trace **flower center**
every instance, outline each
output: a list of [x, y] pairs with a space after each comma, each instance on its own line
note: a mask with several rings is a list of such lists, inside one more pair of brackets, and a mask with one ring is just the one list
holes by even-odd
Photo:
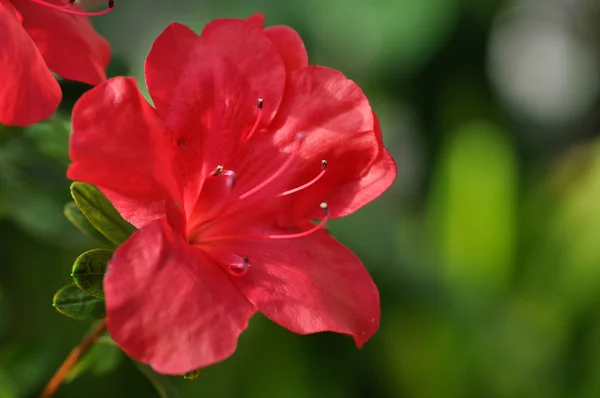
[[74, 9], [74, 7], [76, 0], [68, 0], [66, 4], [60, 5], [55, 4], [42, 0], [30, 0], [34, 3], [38, 4], [54, 9], [62, 11], [69, 14], [85, 16], [97, 16], [104, 15], [112, 11], [114, 7], [114, 0], [108, 0], [108, 8], [101, 11], [95, 12], [87, 12]]
[[[289, 239], [299, 238], [313, 234], [324, 227], [329, 218], [329, 207], [324, 201], [319, 205], [324, 215], [319, 222], [312, 227], [302, 231], [280, 234], [238, 234], [220, 233], [214, 226], [243, 213], [252, 212], [248, 205], [258, 203], [248, 200], [253, 196], [279, 179], [289, 170], [296, 160], [304, 141], [305, 133], [298, 133], [290, 151], [281, 165], [272, 173], [258, 184], [239, 195], [231, 195], [237, 179], [237, 174], [232, 170], [228, 170], [222, 165], [217, 165], [204, 182], [199, 199], [188, 217], [187, 233], [189, 242], [205, 251], [228, 272], [236, 277], [246, 274], [250, 267], [251, 261], [248, 257], [220, 249], [220, 242], [240, 240]], [[309, 181], [294, 188], [286, 190], [272, 197], [277, 198], [294, 194], [306, 189], [319, 181], [326, 174], [328, 163], [325, 159], [320, 161], [320, 171]], [[245, 138], [244, 146], [256, 131], [260, 121], [263, 101], [259, 98], [257, 102], [259, 112], [255, 123]]]

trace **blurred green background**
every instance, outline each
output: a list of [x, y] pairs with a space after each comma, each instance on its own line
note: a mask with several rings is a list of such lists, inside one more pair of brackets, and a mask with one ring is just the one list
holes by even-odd
[[[360, 255], [382, 292], [381, 330], [359, 351], [350, 338], [331, 334], [297, 336], [258, 316], [253, 319], [233, 358], [205, 370], [198, 380], [172, 379], [182, 397], [248, 397], [331, 398], [386, 397], [439, 398], [600, 397], [600, 80], [600, 2], [593, 0], [288, 0], [117, 0], [114, 13], [93, 20], [99, 31], [112, 42], [114, 57], [109, 73], [135, 75], [143, 87], [143, 62], [153, 40], [170, 21], [184, 22], [199, 32], [204, 24], [216, 17], [246, 17], [255, 12], [265, 12], [267, 25], [289, 24], [304, 37], [311, 63], [337, 68], [361, 85], [380, 117], [386, 143], [400, 167], [396, 183], [381, 199], [349, 217], [329, 224], [334, 235]], [[62, 317], [51, 305], [53, 293], [70, 280], [70, 266], [81, 251], [97, 246], [68, 223], [61, 211], [69, 196], [66, 172], [69, 109], [88, 86], [62, 81], [65, 97], [58, 116], [48, 122], [27, 128], [0, 130], [0, 398], [35, 397], [74, 345], [91, 325]], [[158, 397], [151, 385], [125, 356], [109, 348], [96, 350], [89, 370], [62, 387], [56, 397]]]

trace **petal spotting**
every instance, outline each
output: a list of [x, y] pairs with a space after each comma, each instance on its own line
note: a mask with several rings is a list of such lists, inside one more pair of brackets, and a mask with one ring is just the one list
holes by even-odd
[[352, 336], [360, 348], [379, 327], [380, 309], [378, 289], [361, 261], [323, 229], [330, 218], [348, 215], [382, 194], [396, 177], [396, 165], [384, 147], [379, 124], [362, 89], [338, 71], [310, 65], [299, 34], [286, 26], [263, 29], [264, 17], [255, 14], [248, 21], [228, 19], [212, 21], [199, 36], [181, 24], [169, 25], [154, 43], [145, 65], [146, 82], [156, 108], [151, 107], [141, 96], [133, 78], [114, 78], [85, 93], [74, 108], [70, 155], [73, 162], [67, 174], [70, 178], [98, 185], [124, 217], [140, 229], [117, 249], [104, 281], [109, 329], [114, 339], [131, 356], [165, 374], [182, 373], [220, 361], [233, 353], [239, 336], [256, 310], [293, 332], [304, 334], [329, 331]]

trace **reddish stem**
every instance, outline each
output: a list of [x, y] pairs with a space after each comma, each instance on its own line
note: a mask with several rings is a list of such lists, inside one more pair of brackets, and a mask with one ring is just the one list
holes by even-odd
[[45, 387], [40, 397], [41, 398], [51, 398], [62, 384], [70, 371], [80, 358], [84, 356], [92, 347], [106, 329], [106, 321], [104, 320], [95, 326], [92, 330], [82, 341], [78, 346], [74, 347], [68, 356]]

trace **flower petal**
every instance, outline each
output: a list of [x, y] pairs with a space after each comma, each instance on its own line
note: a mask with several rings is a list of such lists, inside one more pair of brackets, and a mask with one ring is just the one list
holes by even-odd
[[24, 126], [41, 121], [54, 113], [60, 102], [62, 96], [60, 87], [45, 63], [35, 45], [22, 27], [17, 17], [17, 13], [10, 3], [0, 1], [0, 69], [0, 75], [2, 79], [0, 86], [0, 124]]
[[369, 168], [366, 174], [356, 181], [347, 182], [346, 184], [337, 186], [336, 189], [330, 191], [324, 200], [328, 203], [329, 207], [337, 209], [334, 216], [337, 218], [346, 216], [356, 211], [382, 194], [391, 186], [395, 179], [397, 174], [397, 167], [392, 157], [386, 149], [382, 147], [382, 151], [378, 158]]
[[[275, 245], [273, 241], [239, 241], [231, 246], [221, 246], [220, 250], [227, 250], [247, 257], [250, 265], [248, 272], [244, 276], [231, 279], [256, 307], [273, 321], [294, 332], [304, 334], [329, 331], [351, 335], [359, 347], [378, 330], [380, 314], [379, 293], [368, 272], [358, 258], [348, 249], [321, 230], [303, 238], [279, 240]], [[307, 221], [302, 228], [309, 229], [313, 224]]]
[[70, 156], [73, 163], [69, 167], [67, 175], [71, 179], [95, 184], [106, 193], [122, 216], [136, 226], [139, 227], [156, 218], [164, 216], [165, 210], [174, 201], [180, 200], [174, 172], [172, 168], [172, 158], [176, 155], [177, 147], [168, 131], [164, 129], [154, 110], [141, 95], [133, 78], [117, 77], [104, 82], [83, 95], [75, 105], [72, 118], [73, 132], [70, 141]]
[[255, 13], [246, 19], [247, 22], [256, 27], [260, 29], [264, 29], [265, 17], [263, 13]]
[[[49, 68], [64, 78], [90, 84], [95, 85], [106, 79], [105, 70], [110, 60], [110, 48], [108, 42], [102, 37], [96, 33], [87, 17], [70, 14], [49, 7], [45, 7], [28, 0], [11, 0], [23, 17], [23, 26], [37, 46]], [[72, 7], [79, 7], [77, 4]]]
[[[277, 117], [270, 128], [272, 135], [263, 134], [254, 138], [232, 169], [245, 171], [240, 176], [237, 189], [242, 192], [263, 181], [284, 162], [299, 132], [304, 134], [300, 151], [286, 172], [286, 178], [280, 178], [261, 193], [263, 200], [269, 196], [273, 197], [289, 189], [293, 189], [310, 181], [321, 172], [321, 160], [327, 160], [327, 171], [318, 182], [296, 193], [285, 197], [282, 205], [292, 222], [301, 219], [321, 217], [320, 203], [332, 197], [338, 187], [357, 182], [368, 172], [369, 168], [379, 155], [381, 144], [375, 131], [375, 123], [372, 111], [367, 99], [360, 88], [341, 73], [324, 67], [310, 66], [291, 72], [284, 99]], [[330, 217], [337, 217], [350, 211], [345, 206], [352, 198], [344, 203], [330, 203]]]
[[265, 29], [264, 33], [275, 46], [278, 50], [288, 72], [308, 66], [308, 56], [303, 41], [297, 32], [293, 29], [287, 26], [274, 26]]
[[373, 163], [368, 169], [365, 174], [358, 179], [347, 182], [332, 189], [324, 199], [330, 207], [337, 209], [335, 216], [336, 218], [343, 217], [352, 213], [381, 195], [391, 186], [397, 175], [397, 167], [395, 162], [383, 145], [382, 131], [377, 116], [373, 113], [375, 125], [375, 135], [380, 147], [380, 153]]
[[179, 23], [172, 23], [162, 32], [154, 42], [145, 63], [145, 79], [150, 95], [159, 114], [168, 115], [171, 107], [171, 99], [177, 95], [178, 86], [186, 79], [184, 67], [189, 58], [193, 55], [194, 48], [200, 38], [188, 27]]
[[228, 275], [209, 258], [173, 232], [164, 220], [156, 220], [137, 232], [115, 252], [104, 281], [109, 330], [112, 337], [127, 354], [139, 361], [150, 364], [157, 372], [168, 374], [181, 374], [209, 365], [227, 358], [235, 351], [239, 335], [247, 326], [249, 319], [257, 310], [236, 288], [229, 280]]
[[192, 186], [185, 188], [186, 193], [185, 208], [190, 212], [200, 188], [199, 182], [218, 165], [232, 162], [258, 117], [257, 100], [263, 98], [260, 127], [268, 124], [278, 109], [283, 93], [285, 82], [285, 68], [277, 50], [261, 31], [243, 20], [221, 19], [209, 23], [204, 29], [200, 38], [195, 38], [190, 30], [180, 25], [171, 25], [156, 40], [146, 62], [146, 81], [158, 113], [164, 120], [169, 129], [177, 134], [183, 148], [182, 155], [178, 157], [179, 169], [188, 171], [188, 180]]

